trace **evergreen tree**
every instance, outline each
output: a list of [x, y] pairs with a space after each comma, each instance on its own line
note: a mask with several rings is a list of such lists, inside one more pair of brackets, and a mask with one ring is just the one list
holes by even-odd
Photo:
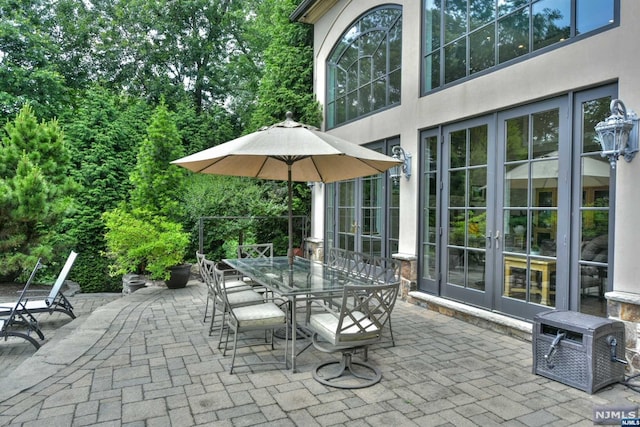
[[146, 138], [142, 142], [139, 149], [136, 166], [129, 177], [133, 185], [130, 202], [133, 208], [145, 209], [151, 213], [161, 215], [179, 222], [182, 217], [183, 210], [181, 200], [184, 184], [185, 169], [169, 163], [184, 155], [179, 132], [171, 114], [163, 102], [156, 109], [151, 119]]
[[70, 155], [61, 130], [56, 120], [39, 123], [31, 108], [28, 104], [19, 112], [14, 121], [5, 125], [0, 146], [0, 188], [2, 192], [0, 198], [0, 273], [5, 279], [13, 279], [24, 270], [29, 270], [40, 256], [49, 261], [68, 249], [70, 243], [56, 233], [55, 228], [69, 215], [72, 204], [72, 194], [77, 190], [77, 186], [70, 176]]
[[146, 132], [146, 123], [151, 112], [144, 103], [124, 97], [112, 95], [101, 87], [95, 87], [85, 92], [82, 102], [74, 112], [64, 117], [66, 139], [71, 147], [74, 178], [85, 188], [77, 197], [77, 207], [62, 229], [76, 241], [76, 249], [79, 254], [71, 274], [72, 279], [81, 285], [83, 292], [99, 292], [121, 290], [121, 281], [108, 275], [108, 260], [102, 255], [106, 250], [104, 221], [101, 216], [104, 211], [115, 208], [118, 204], [128, 199], [132, 187], [129, 181], [129, 175], [134, 166], [137, 150]]

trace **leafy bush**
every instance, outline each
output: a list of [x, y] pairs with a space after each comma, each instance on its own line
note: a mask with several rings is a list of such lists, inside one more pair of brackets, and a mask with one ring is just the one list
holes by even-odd
[[160, 279], [167, 280], [171, 274], [169, 268], [183, 263], [187, 248], [189, 244], [189, 234], [183, 231], [181, 224], [170, 221], [165, 217], [154, 215], [139, 209], [129, 213], [123, 206], [103, 214], [107, 230], [105, 237], [107, 244], [106, 256], [111, 259], [110, 272], [111, 276], [122, 275], [129, 273], [150, 274], [151, 279]]

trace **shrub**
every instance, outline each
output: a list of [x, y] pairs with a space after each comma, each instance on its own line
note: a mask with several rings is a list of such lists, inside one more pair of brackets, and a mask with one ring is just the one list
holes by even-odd
[[105, 237], [107, 244], [106, 256], [111, 260], [110, 269], [110, 275], [115, 276], [130, 273], [148, 273], [152, 279], [160, 279], [167, 280], [170, 275], [169, 268], [183, 263], [187, 248], [189, 244], [189, 234], [183, 231], [181, 224], [170, 221], [165, 217], [152, 215], [145, 211], [137, 209], [129, 213], [123, 206], [103, 214], [107, 230]]

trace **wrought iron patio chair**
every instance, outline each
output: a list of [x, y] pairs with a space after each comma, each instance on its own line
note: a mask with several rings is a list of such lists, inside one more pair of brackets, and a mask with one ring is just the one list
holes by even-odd
[[256, 244], [238, 245], [237, 254], [239, 258], [273, 258], [273, 243], [263, 243], [261, 244]]
[[[232, 375], [234, 367], [243, 366], [251, 367], [264, 364], [283, 364], [287, 367], [288, 336], [289, 326], [287, 312], [282, 308], [287, 302], [283, 300], [280, 304], [275, 304], [276, 300], [266, 301], [249, 305], [233, 303], [233, 299], [238, 293], [231, 292], [224, 286], [219, 286], [225, 282], [224, 272], [216, 267], [214, 271], [215, 283], [219, 285], [218, 289], [226, 309], [223, 314], [223, 322], [226, 322], [226, 332], [223, 353], [224, 357], [229, 349], [229, 333], [233, 331], [233, 351], [230, 369]], [[283, 362], [274, 361], [254, 362], [237, 366], [235, 362], [238, 345], [238, 334], [250, 331], [265, 331], [265, 342], [259, 341], [258, 345], [270, 344], [273, 351], [274, 347], [273, 332], [284, 327], [286, 332]], [[248, 346], [256, 344], [245, 344]]]
[[[373, 365], [366, 363], [368, 356], [368, 347], [380, 341], [383, 329], [390, 317], [398, 294], [399, 282], [382, 284], [362, 285], [345, 285], [339, 311], [329, 311], [311, 316], [309, 325], [313, 333], [313, 344], [318, 350], [329, 353], [342, 352], [341, 360], [322, 363], [316, 366], [313, 371], [313, 378], [327, 386], [349, 389], [368, 387], [379, 382], [382, 376], [381, 371]], [[363, 350], [363, 361], [353, 361], [356, 350]]]
[[[367, 271], [368, 278], [375, 283], [400, 283], [400, 271], [401, 265], [398, 260], [382, 257], [374, 256], [369, 258], [368, 263], [369, 263], [369, 267]], [[389, 325], [389, 330], [392, 346], [396, 347], [393, 332], [391, 317], [388, 321]]]
[[[209, 331], [209, 335], [213, 334], [216, 310], [220, 310], [221, 317], [221, 321], [219, 325], [218, 344], [218, 348], [221, 348], [222, 336], [225, 325], [226, 313], [233, 308], [252, 305], [259, 304], [264, 302], [264, 296], [260, 293], [253, 290], [251, 286], [244, 282], [240, 277], [225, 270], [225, 265], [208, 260], [204, 260], [208, 265], [207, 270], [213, 272], [210, 283], [213, 287], [214, 298], [213, 301], [213, 311]], [[230, 271], [235, 273], [235, 269]], [[224, 290], [225, 295], [221, 294]]]
[[40, 349], [40, 343], [31, 336], [32, 333], [37, 334], [40, 339], [44, 341], [44, 336], [39, 328], [38, 323], [34, 316], [27, 310], [26, 305], [28, 301], [26, 297], [29, 287], [39, 269], [44, 267], [39, 258], [26, 283], [17, 300], [6, 314], [0, 314], [0, 337], [4, 337], [6, 342], [10, 336], [22, 338], [33, 344], [36, 349]]
[[[207, 287], [207, 299], [205, 307], [204, 321], [206, 321], [208, 314], [208, 310], [209, 300], [212, 304], [212, 316], [209, 334], [211, 335], [214, 325], [217, 306], [221, 305], [220, 297], [219, 299], [214, 282], [215, 279], [214, 274], [215, 261], [207, 260], [203, 255], [202, 260], [201, 274]], [[225, 282], [225, 286], [229, 288], [233, 288], [234, 291], [245, 290], [251, 290], [252, 286], [237, 278], [234, 280], [229, 279]], [[235, 270], [225, 270], [225, 274], [230, 273], [229, 278], [234, 277]]]

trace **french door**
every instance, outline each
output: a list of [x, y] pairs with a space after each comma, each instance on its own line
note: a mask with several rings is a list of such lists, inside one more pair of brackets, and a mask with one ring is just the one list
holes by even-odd
[[498, 128], [496, 188], [496, 217], [500, 238], [496, 239], [495, 256], [496, 271], [502, 285], [496, 294], [496, 309], [528, 319], [543, 309], [557, 307], [566, 308], [568, 304], [568, 280], [557, 280], [569, 276], [569, 227], [571, 203], [571, 159], [572, 151], [568, 117], [568, 97], [561, 97], [552, 100], [514, 109], [498, 114], [497, 120]]
[[609, 268], [613, 244], [612, 179], [606, 159], [602, 159], [593, 132], [594, 124], [607, 116], [608, 105], [617, 90], [614, 84], [531, 104], [423, 132], [421, 142], [421, 204], [420, 290], [531, 320], [536, 313], [554, 308], [578, 310], [605, 316], [604, 292], [611, 289]]
[[495, 167], [491, 141], [495, 141], [495, 128], [489, 117], [458, 123], [444, 128], [442, 136], [443, 140], [442, 155], [443, 162], [442, 187], [443, 200], [441, 235], [442, 235], [440, 268], [444, 285], [441, 293], [448, 297], [484, 307], [490, 307], [493, 294], [493, 254], [492, 249], [493, 245], [495, 214], [494, 192], [489, 190], [494, 184], [491, 172]]
[[[399, 219], [398, 199], [399, 189], [389, 182], [386, 173], [382, 173], [361, 178], [343, 181], [328, 186], [327, 196], [326, 225], [326, 239], [327, 247], [335, 247], [363, 253], [374, 256], [388, 256], [397, 250]], [[366, 145], [368, 148], [385, 153], [389, 153], [394, 145], [399, 145], [399, 137]]]

